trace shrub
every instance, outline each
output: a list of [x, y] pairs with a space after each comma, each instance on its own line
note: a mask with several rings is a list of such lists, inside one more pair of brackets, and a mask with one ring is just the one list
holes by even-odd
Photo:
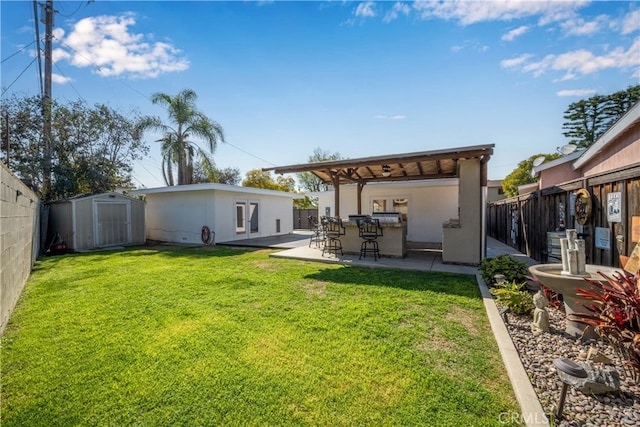
[[638, 287], [640, 283], [640, 271], [634, 275], [625, 272], [624, 275], [615, 273], [612, 278], [600, 273], [607, 280], [607, 284], [585, 279], [590, 284], [599, 290], [599, 292], [592, 292], [577, 288], [577, 295], [587, 298], [593, 302], [590, 306], [585, 306], [591, 313], [584, 314], [574, 313], [571, 319], [593, 327], [596, 333], [611, 344], [616, 351], [625, 361], [625, 371], [637, 382], [640, 378], [640, 291]]
[[521, 315], [530, 314], [534, 307], [533, 302], [533, 298], [530, 293], [526, 289], [524, 283], [520, 284], [513, 282], [505, 282], [503, 283], [497, 283], [490, 291], [495, 298], [497, 305], [509, 307], [513, 313]]
[[528, 269], [525, 263], [516, 259], [508, 254], [503, 254], [493, 258], [486, 258], [481, 262], [479, 267], [482, 279], [490, 286], [495, 285], [496, 281], [494, 276], [500, 274], [504, 275], [507, 282], [514, 282], [521, 283], [525, 281], [526, 277], [529, 273]]

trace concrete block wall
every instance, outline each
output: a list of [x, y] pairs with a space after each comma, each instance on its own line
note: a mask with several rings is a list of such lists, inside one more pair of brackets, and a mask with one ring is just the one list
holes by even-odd
[[37, 196], [15, 176], [11, 172], [4, 164], [0, 161], [0, 287], [0, 335], [4, 332], [11, 314], [21, 294], [28, 279], [37, 255], [38, 229], [38, 218], [39, 200]]

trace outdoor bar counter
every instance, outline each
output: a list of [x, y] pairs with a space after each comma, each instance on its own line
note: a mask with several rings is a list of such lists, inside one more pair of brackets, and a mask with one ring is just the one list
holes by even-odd
[[[406, 245], [406, 232], [407, 230], [406, 223], [383, 217], [379, 217], [374, 214], [372, 218], [379, 218], [382, 231], [382, 235], [377, 238], [380, 256], [396, 258], [404, 258], [407, 252]], [[363, 239], [359, 235], [359, 230], [357, 220], [352, 218], [356, 217], [352, 215], [350, 220], [344, 219], [343, 223], [345, 234], [340, 238], [344, 253], [355, 254], [359, 254]], [[372, 258], [373, 254], [367, 254], [367, 256]]]

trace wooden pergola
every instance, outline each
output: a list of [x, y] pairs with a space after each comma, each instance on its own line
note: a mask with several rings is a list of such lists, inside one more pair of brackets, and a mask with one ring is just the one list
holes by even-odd
[[340, 216], [339, 203], [340, 185], [347, 184], [357, 184], [357, 198], [358, 214], [361, 214], [361, 194], [365, 184], [372, 182], [385, 182], [457, 178], [459, 177], [459, 161], [466, 159], [480, 159], [482, 164], [481, 186], [486, 186], [487, 174], [486, 165], [493, 152], [494, 144], [438, 150], [349, 159], [264, 168], [263, 171], [274, 171], [279, 174], [309, 172], [321, 179], [324, 183], [333, 186], [335, 193], [335, 215]]

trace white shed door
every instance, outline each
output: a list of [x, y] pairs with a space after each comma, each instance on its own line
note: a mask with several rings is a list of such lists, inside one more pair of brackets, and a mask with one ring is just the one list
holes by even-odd
[[127, 202], [96, 202], [94, 206], [95, 208], [95, 219], [96, 229], [95, 238], [96, 246], [108, 246], [112, 245], [125, 244], [130, 242], [130, 226], [129, 228], [130, 204]]

